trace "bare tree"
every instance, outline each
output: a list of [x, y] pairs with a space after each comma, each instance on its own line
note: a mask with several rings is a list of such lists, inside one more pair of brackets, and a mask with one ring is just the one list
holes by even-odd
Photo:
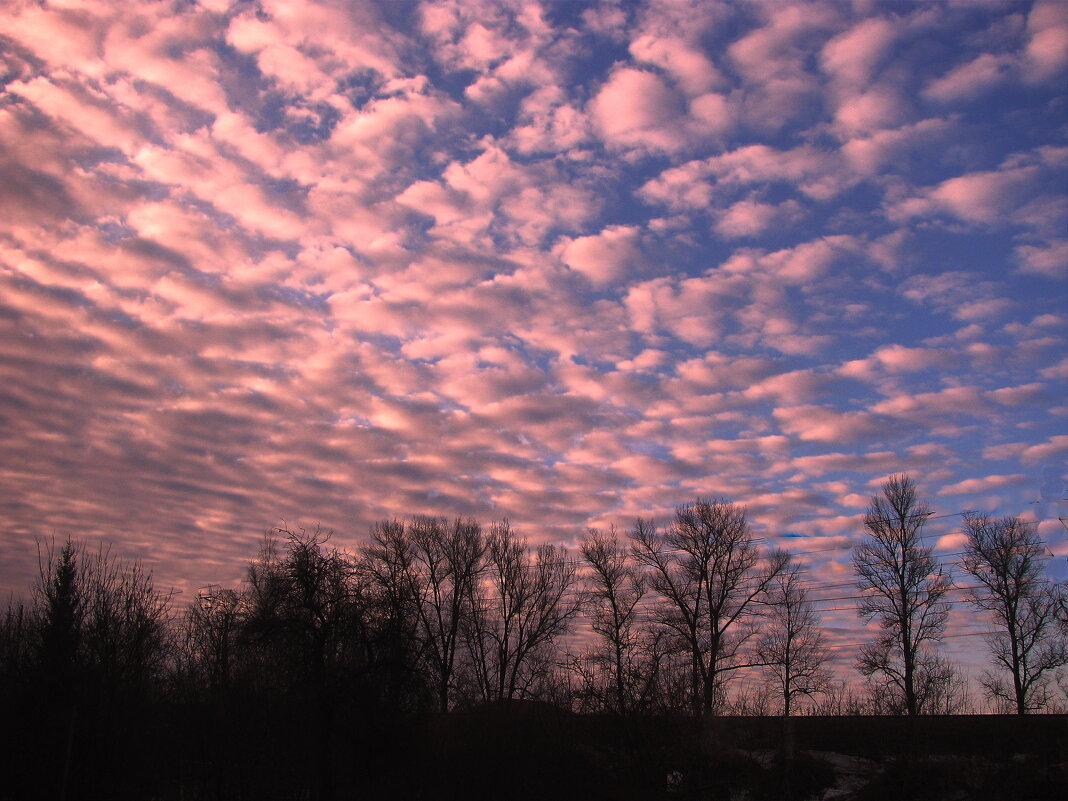
[[152, 575], [139, 561], [119, 562], [102, 546], [94, 556], [69, 539], [58, 551], [52, 545], [39, 559], [39, 576], [34, 592], [42, 629], [40, 643], [42, 665], [48, 671], [55, 671], [57, 679], [70, 678], [77, 667], [88, 668], [97, 682], [111, 693], [142, 692], [164, 666], [171, 646], [169, 627], [170, 595], [155, 589]]
[[968, 690], [969, 680], [967, 672], [957, 665], [935, 654], [924, 654], [919, 667], [918, 698], [920, 708], [930, 715], [952, 715], [967, 714], [972, 711], [972, 702]]
[[20, 682], [31, 672], [34, 661], [34, 648], [37, 631], [36, 622], [32, 613], [23, 602], [12, 599], [0, 618], [0, 689], [0, 698], [5, 692], [10, 693], [18, 691]]
[[181, 624], [181, 649], [187, 670], [191, 671], [213, 692], [226, 692], [231, 685], [235, 660], [239, 649], [239, 640], [246, 609], [246, 600], [242, 594], [232, 589], [223, 589], [213, 586], [200, 593], [185, 611]]
[[451, 525], [445, 520], [424, 519], [413, 521], [411, 529], [421, 588], [417, 612], [427, 647], [427, 653], [438, 680], [440, 710], [445, 713], [449, 706], [449, 694], [460, 644], [462, 622], [469, 610], [471, 594], [481, 572], [486, 543], [479, 523], [471, 519], [456, 518]]
[[575, 581], [575, 567], [566, 557], [566, 550], [549, 545], [540, 546], [533, 556], [527, 544], [510, 527], [506, 520], [493, 525], [487, 537], [486, 566], [480, 581], [474, 582], [471, 589], [470, 610], [464, 632], [476, 681], [484, 701], [523, 697], [540, 675], [552, 668], [544, 652], [563, 631], [580, 608], [580, 600], [569, 593]]
[[964, 519], [968, 540], [962, 565], [979, 583], [979, 588], [971, 592], [970, 603], [977, 608], [990, 613], [998, 629], [986, 638], [994, 663], [1009, 674], [1010, 687], [1002, 674], [988, 673], [981, 681], [989, 696], [1013, 704], [1018, 715], [1043, 707], [1048, 699], [1048, 685], [1052, 672], [1068, 662], [1068, 648], [1057, 620], [1057, 609], [1064, 601], [1060, 588], [1043, 578], [1047, 560], [1034, 524], [1015, 517], [994, 518], [983, 514], [971, 514]]
[[370, 543], [362, 549], [358, 567], [359, 572], [373, 588], [379, 625], [390, 632], [388, 649], [394, 652], [392, 659], [406, 659], [408, 653], [421, 654], [422, 646], [420, 642], [415, 610], [418, 593], [412, 583], [415, 572], [415, 551], [411, 536], [404, 522], [396, 519], [378, 522], [372, 526]]
[[830, 683], [821, 697], [815, 708], [815, 713], [821, 716], [834, 717], [853, 716], [866, 714], [864, 707], [864, 700], [857, 692], [855, 688], [843, 680]]
[[171, 644], [169, 625], [171, 596], [155, 589], [152, 574], [138, 562], [120, 564], [110, 560], [103, 554], [93, 562], [94, 579], [87, 609], [88, 639], [98, 663], [111, 673], [117, 685], [143, 692], [165, 666]]
[[646, 583], [626, 547], [621, 544], [613, 526], [609, 531], [590, 529], [581, 544], [581, 551], [589, 569], [586, 592], [586, 612], [594, 632], [601, 638], [601, 646], [590, 650], [581, 664], [584, 692], [598, 697], [600, 707], [621, 714], [626, 714], [645, 704], [654, 686], [661, 650], [658, 645], [638, 624], [639, 605], [646, 592]]
[[790, 716], [794, 697], [810, 697], [827, 690], [831, 677], [826, 667], [828, 656], [817, 617], [807, 594], [799, 565], [790, 561], [787, 556], [787, 567], [772, 580], [767, 596], [768, 610], [757, 646], [758, 657], [782, 697], [784, 716]]
[[729, 702], [729, 714], [739, 716], [766, 717], [771, 713], [771, 697], [763, 683], [764, 682], [745, 680], [740, 689], [736, 689], [731, 695]]
[[739, 660], [740, 649], [754, 634], [755, 607], [773, 580], [785, 567], [785, 555], [775, 553], [763, 559], [754, 541], [744, 508], [728, 501], [698, 501], [678, 508], [670, 529], [661, 532], [650, 522], [638, 520], [632, 535], [635, 557], [649, 568], [649, 585], [663, 600], [655, 612], [658, 623], [678, 638], [690, 655], [690, 705], [695, 716], [716, 712], [723, 698], [726, 673], [758, 663]]
[[478, 579], [486, 546], [479, 522], [458, 517], [451, 524], [444, 518], [420, 517], [412, 520], [406, 525], [397, 521], [377, 524], [372, 531], [372, 542], [364, 550], [365, 564], [395, 606], [410, 606], [411, 613], [417, 621], [422, 655], [434, 676], [440, 712], [448, 711], [461, 635], [461, 625], [467, 613], [474, 584]]
[[57, 766], [58, 783], [50, 792], [64, 798], [70, 783], [79, 781], [80, 768], [91, 757], [98, 761], [97, 768], [106, 774], [107, 757], [91, 750], [90, 733], [108, 744], [116, 755], [137, 748], [134, 723], [152, 697], [172, 650], [169, 623], [170, 595], [156, 591], [151, 574], [139, 562], [117, 562], [103, 546], [93, 556], [68, 539], [59, 550], [53, 544], [40, 557], [33, 616], [39, 627], [36, 679], [45, 692], [38, 702], [48, 727], [54, 726], [52, 745], [63, 760]]
[[854, 568], [863, 597], [859, 603], [858, 613], [866, 621], [876, 620], [884, 633], [864, 647], [856, 666], [867, 677], [880, 673], [900, 693], [906, 714], [915, 715], [922, 711], [917, 689], [917, 667], [925, 644], [939, 640], [944, 630], [949, 608], [944, 599], [953, 582], [932, 556], [932, 549], [922, 544], [921, 529], [930, 513], [928, 506], [917, 498], [915, 484], [907, 475], [892, 475], [883, 485], [882, 494], [873, 497], [864, 519], [869, 539], [856, 547], [853, 556]]
[[[918, 656], [913, 674], [917, 708], [923, 714], [964, 714], [970, 709], [970, 699], [967, 691], [968, 679], [957, 666], [935, 653], [924, 651]], [[901, 691], [895, 671], [897, 667], [891, 663], [884, 669], [873, 670], [865, 682], [863, 698], [864, 714], [881, 715], [902, 715], [908, 712], [905, 696]], [[887, 653], [884, 658], [891, 659], [893, 653]]]
[[[371, 644], [367, 631], [365, 592], [352, 556], [328, 545], [330, 534], [318, 526], [312, 531], [282, 526], [273, 533], [284, 537], [284, 550], [279, 552], [273, 536], [266, 537], [260, 558], [250, 564], [248, 575], [248, 605], [243, 628], [245, 636], [258, 647], [265, 660], [266, 672], [282, 674], [266, 677], [276, 686], [268, 688], [267, 696], [292, 694], [300, 706], [299, 732], [306, 753], [317, 752], [316, 771], [310, 762], [304, 765], [306, 788], [314, 790], [313, 797], [330, 798], [333, 791], [333, 754], [336, 729], [335, 712], [346, 691], [344, 680], [352, 664], [365, 665]], [[386, 684], [386, 692], [393, 692], [393, 685]]]

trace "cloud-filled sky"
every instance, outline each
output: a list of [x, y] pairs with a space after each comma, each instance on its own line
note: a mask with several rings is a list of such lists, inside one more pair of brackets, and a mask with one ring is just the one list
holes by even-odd
[[1029, 516], [1057, 557], [1050, 573], [1064, 577], [1068, 391], [1068, 6], [1064, 2], [815, 0], [811, 2], [398, 2], [13, 0], [0, 13], [0, 588], [23, 593], [36, 571], [36, 540], [69, 534], [148, 563], [163, 587], [236, 583], [264, 530], [281, 521], [333, 529], [337, 543], [355, 548], [373, 520], [419, 513], [507, 518], [532, 540], [574, 544], [589, 525], [628, 526], [637, 514], [667, 521], [674, 506], [702, 496], [745, 502], [759, 536], [805, 553], [814, 578], [828, 586], [851, 579], [848, 544], [860, 538], [859, 515], [887, 473], [909, 471], [938, 515], [927, 530], [944, 553], [959, 551], [960, 510]]

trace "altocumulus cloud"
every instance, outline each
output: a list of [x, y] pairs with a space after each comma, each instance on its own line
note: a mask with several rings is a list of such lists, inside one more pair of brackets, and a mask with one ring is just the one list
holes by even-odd
[[[658, 516], [697, 496], [747, 501], [760, 536], [805, 549], [817, 580], [842, 580], [866, 500], [888, 472], [909, 471], [944, 515], [970, 508], [1034, 518], [1061, 564], [1068, 551], [1057, 517], [1065, 515], [1065, 273], [1068, 160], [1064, 129], [1068, 7], [1058, 0], [980, 4], [792, 2], [310, 2], [283, 0], [142, 3], [13, 1], [0, 12], [0, 506], [0, 585], [21, 592], [35, 573], [35, 539], [70, 533], [148, 562], [164, 587], [235, 582], [262, 531], [281, 520], [334, 529], [340, 544], [355, 547], [373, 520], [416, 513], [507, 517], [532, 540], [572, 543], [588, 526]], [[941, 548], [957, 548], [956, 517], [931, 522]]]

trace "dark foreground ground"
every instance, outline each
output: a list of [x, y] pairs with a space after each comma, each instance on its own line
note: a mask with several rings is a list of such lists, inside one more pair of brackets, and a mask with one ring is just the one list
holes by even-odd
[[[1068, 716], [951, 716], [914, 719], [887, 717], [714, 718], [704, 721], [662, 719], [634, 721], [552, 714], [510, 716], [501, 711], [456, 715], [429, 723], [431, 764], [439, 766], [443, 798], [490, 798], [673, 799], [830, 799], [863, 801], [917, 799], [994, 800], [1068, 799]], [[466, 774], [450, 769], [473, 754]]]
[[221, 799], [494, 799], [564, 799], [638, 801], [662, 799], [827, 799], [837, 801], [925, 800], [990, 801], [1068, 798], [1068, 716], [836, 717], [796, 717], [787, 726], [782, 718], [630, 719], [571, 715], [546, 706], [517, 704], [400, 721], [384, 719], [336, 721], [329, 741], [298, 724], [258, 730], [239, 721], [158, 718], [150, 730], [114, 734], [108, 739], [79, 736], [80, 725], [42, 726], [36, 742], [7, 729], [0, 798], [119, 798], [193, 801]]

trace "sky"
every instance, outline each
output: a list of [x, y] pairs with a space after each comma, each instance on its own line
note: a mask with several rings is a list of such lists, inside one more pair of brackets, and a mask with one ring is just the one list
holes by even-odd
[[[851, 592], [850, 545], [862, 538], [862, 512], [889, 473], [909, 472], [936, 515], [924, 531], [952, 567], [964, 509], [1030, 518], [1051, 551], [1050, 577], [1067, 575], [1068, 355], [1068, 4], [1059, 1], [813, 2], [398, 2], [8, 0], [0, 15], [0, 590], [25, 594], [37, 570], [37, 543], [69, 535], [152, 567], [157, 584], [191, 594], [205, 584], [237, 585], [265, 530], [285, 524], [333, 530], [336, 545], [356, 549], [374, 521], [420, 513], [508, 520], [531, 541], [575, 545], [589, 526], [629, 528], [637, 515], [668, 523], [675, 507], [701, 497], [745, 503], [757, 537], [801, 554], [820, 598]], [[848, 601], [825, 601], [826, 621], [843, 654], [860, 628]], [[952, 653], [981, 651], [973, 616], [957, 609]]]

